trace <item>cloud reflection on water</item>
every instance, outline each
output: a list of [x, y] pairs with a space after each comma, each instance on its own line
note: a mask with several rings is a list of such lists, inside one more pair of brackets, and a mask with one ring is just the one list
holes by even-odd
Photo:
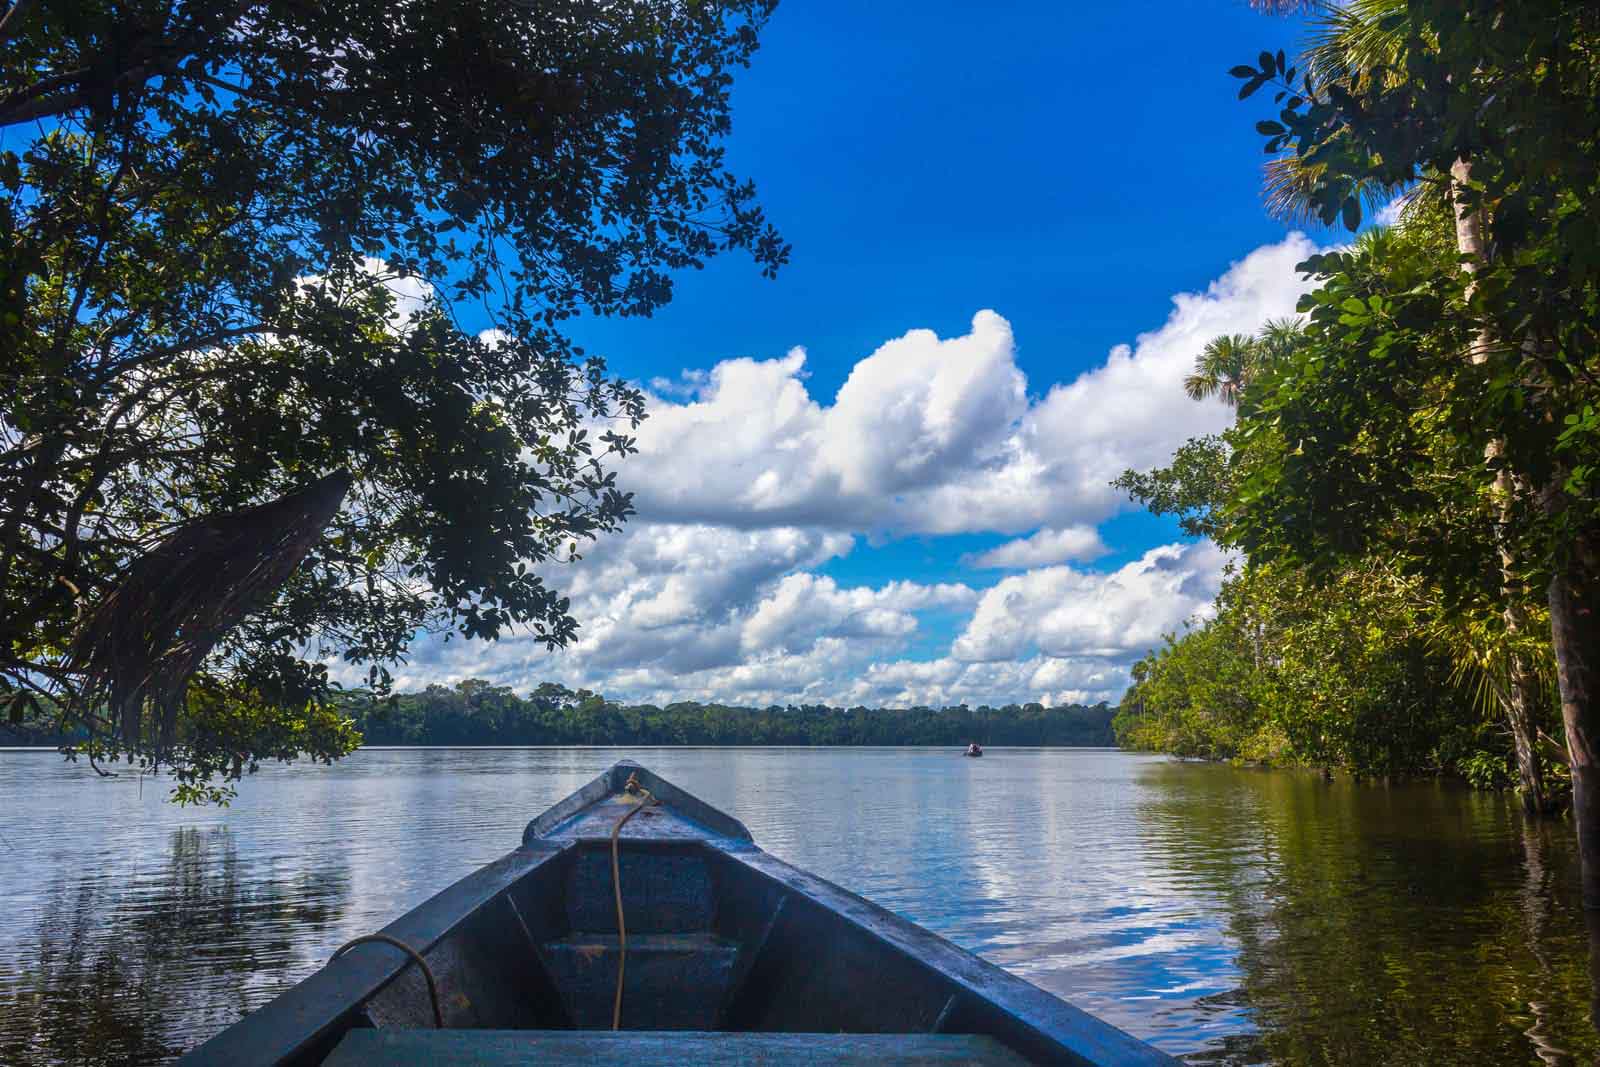
[[130, 781], [100, 782], [46, 753], [0, 752], [0, 810], [10, 814], [0, 883], [0, 1063], [154, 1063], [186, 1048], [316, 969], [341, 941], [376, 928], [517, 843], [524, 822], [625, 754], [741, 818], [769, 852], [859, 892], [1085, 1008], [1197, 1063], [1588, 1062], [1600, 1048], [1589, 1020], [1588, 937], [1577, 905], [1571, 836], [1564, 824], [1526, 824], [1509, 800], [1437, 786], [1329, 786], [1314, 776], [1192, 765], [1108, 751], [991, 749], [982, 761], [943, 751], [894, 749], [366, 750], [335, 768], [268, 767], [245, 785], [231, 810], [178, 810]]

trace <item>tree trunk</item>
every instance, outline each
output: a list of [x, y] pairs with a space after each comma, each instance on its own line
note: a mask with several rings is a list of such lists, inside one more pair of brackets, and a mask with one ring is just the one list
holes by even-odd
[[1552, 635], [1572, 778], [1572, 811], [1578, 839], [1584, 907], [1600, 910], [1600, 762], [1600, 708], [1595, 705], [1600, 692], [1600, 536], [1591, 530], [1575, 538], [1569, 558], [1558, 564], [1549, 588]]
[[1573, 816], [1577, 832], [1582, 873], [1583, 900], [1586, 908], [1600, 908], [1600, 763], [1600, 709], [1594, 704], [1600, 685], [1597, 645], [1600, 641], [1597, 613], [1600, 609], [1600, 581], [1579, 564], [1558, 571], [1550, 586], [1552, 637], [1557, 663], [1564, 723], [1572, 769]]
[[[1513, 655], [1508, 666], [1508, 685], [1500, 696], [1517, 759], [1522, 804], [1529, 814], [1544, 814], [1551, 809], [1537, 752], [1538, 715], [1541, 699], [1537, 674], [1521, 655]], [[1508, 638], [1514, 639], [1527, 628], [1522, 602], [1526, 595], [1515, 575], [1515, 559], [1503, 535], [1518, 487], [1503, 466], [1496, 473], [1492, 491], [1497, 514], [1496, 541], [1501, 567], [1502, 616]], [[1460, 158], [1451, 167], [1451, 187], [1458, 251], [1467, 258], [1462, 267], [1471, 276], [1486, 255], [1484, 213], [1464, 202], [1461, 193], [1471, 174], [1471, 163]], [[1467, 354], [1473, 364], [1485, 363], [1495, 340], [1487, 330], [1478, 332]], [[1495, 466], [1504, 449], [1503, 440], [1495, 439], [1485, 449], [1485, 462]], [[1468, 296], [1474, 285], [1469, 282]]]
[[[1520, 657], [1514, 657], [1511, 666], [1510, 689], [1503, 702], [1507, 722], [1512, 736], [1519, 774], [1521, 800], [1526, 812], [1535, 815], [1549, 814], [1553, 807], [1548, 798], [1536, 745], [1537, 732], [1537, 705], [1530, 705], [1530, 690], [1538, 691], [1535, 677]], [[1508, 617], [1508, 630], [1512, 627]]]

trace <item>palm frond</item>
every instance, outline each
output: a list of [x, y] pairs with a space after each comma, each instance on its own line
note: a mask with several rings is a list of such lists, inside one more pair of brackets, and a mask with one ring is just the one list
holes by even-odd
[[153, 748], [158, 757], [172, 744], [177, 715], [190, 678], [227, 632], [267, 602], [313, 547], [351, 488], [351, 475], [341, 470], [267, 504], [192, 520], [130, 566], [122, 583], [91, 612], [74, 640], [68, 663], [82, 677], [77, 699], [85, 709], [106, 706], [111, 726], [124, 745], [137, 745], [144, 735], [146, 711], [154, 714]]
[[[1311, 196], [1326, 168], [1324, 164], [1307, 162], [1299, 155], [1287, 154], [1267, 161], [1264, 165], [1263, 197], [1268, 214], [1291, 225], [1323, 224], [1312, 205]], [[1357, 184], [1355, 192], [1369, 216], [1388, 204], [1395, 196], [1405, 194], [1407, 186], [1365, 181]]]
[[1486, 607], [1461, 617], [1435, 618], [1423, 633], [1429, 645], [1452, 661], [1451, 682], [1485, 718], [1496, 717], [1510, 702], [1513, 690], [1522, 680], [1531, 679], [1536, 702], [1548, 701], [1556, 692], [1556, 665], [1547, 643], [1539, 639], [1540, 625], [1546, 621], [1542, 609], [1533, 606], [1519, 631], [1508, 630], [1503, 613]]
[[1403, 69], [1411, 26], [1406, 0], [1353, 0], [1345, 5], [1321, 5], [1315, 20], [1311, 42], [1301, 61], [1318, 83], [1354, 76], [1359, 86], [1374, 73], [1381, 72], [1387, 82], [1392, 83], [1405, 75]]
[[[1403, 77], [1411, 26], [1406, 0], [1351, 0], [1346, 5], [1318, 4], [1312, 38], [1299, 63], [1318, 85], [1333, 81], [1352, 82], [1359, 88], [1376, 75], [1389, 82]], [[1311, 195], [1326, 172], [1326, 165], [1291, 153], [1265, 163], [1264, 198], [1269, 215], [1299, 226], [1321, 221], [1311, 207]], [[1405, 186], [1363, 181], [1354, 191], [1368, 213], [1374, 212], [1405, 191]]]
[[1202, 401], [1214, 395], [1219, 391], [1220, 384], [1217, 380], [1196, 370], [1184, 378], [1183, 386], [1186, 393], [1191, 400]]

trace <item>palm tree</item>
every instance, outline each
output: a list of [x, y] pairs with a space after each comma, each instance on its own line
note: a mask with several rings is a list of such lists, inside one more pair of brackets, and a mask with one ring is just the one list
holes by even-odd
[[1256, 370], [1272, 365], [1285, 359], [1301, 342], [1304, 331], [1304, 320], [1297, 316], [1267, 319], [1257, 336], [1256, 343], [1258, 349]]
[[1194, 369], [1184, 380], [1184, 390], [1190, 398], [1200, 402], [1215, 395], [1230, 407], [1237, 407], [1248, 384], [1263, 369], [1286, 358], [1302, 336], [1303, 322], [1297, 316], [1267, 320], [1257, 335], [1236, 334], [1222, 335], [1209, 342], [1196, 359]]
[[1236, 408], [1257, 358], [1257, 339], [1245, 334], [1231, 334], [1218, 337], [1208, 342], [1195, 362], [1194, 371], [1184, 379], [1184, 389], [1190, 398], [1198, 401], [1217, 396], [1230, 407]]

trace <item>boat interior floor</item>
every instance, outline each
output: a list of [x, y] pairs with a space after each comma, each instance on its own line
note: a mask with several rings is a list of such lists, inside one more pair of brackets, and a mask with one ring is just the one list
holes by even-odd
[[980, 1067], [1021, 1067], [1028, 1062], [990, 1037], [965, 1034], [847, 1034], [773, 1033], [477, 1030], [394, 1030], [362, 1029], [349, 1032], [325, 1062], [325, 1067], [373, 1067], [380, 1064], [427, 1064], [434, 1067], [521, 1065], [535, 1063], [559, 1067], [679, 1067], [684, 1064], [708, 1067], [761, 1065], [765, 1067], [909, 1067], [913, 1065], [976, 1065]]

